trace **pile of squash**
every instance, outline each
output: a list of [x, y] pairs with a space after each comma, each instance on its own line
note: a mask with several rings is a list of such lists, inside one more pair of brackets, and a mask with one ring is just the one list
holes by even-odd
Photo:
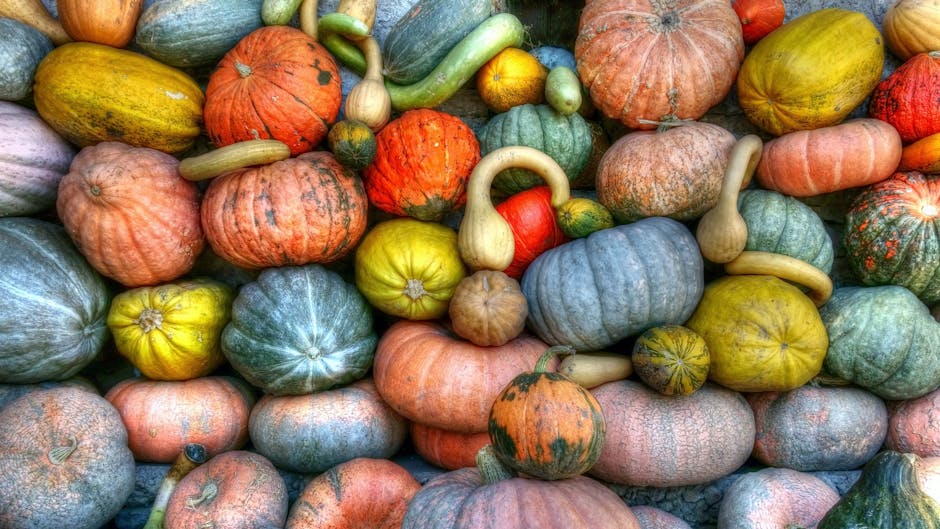
[[[474, 0], [412, 0], [393, 15], [377, 0], [342, 0], [328, 7], [311, 0], [0, 0], [0, 422], [0, 526], [96, 529], [112, 524], [133, 492], [138, 465], [165, 464], [166, 475], [140, 527], [607, 528], [940, 527], [940, 436], [933, 419], [940, 395], [940, 77], [940, 5], [914, 0], [891, 1], [882, 20], [836, 5], [794, 15], [782, 0], [590, 0], [570, 3]], [[668, 490], [737, 477], [706, 514], [674, 504], [626, 502], [623, 489]], [[422, 479], [400, 460], [412, 453], [437, 472]], [[854, 472], [851, 486], [840, 490], [824, 479], [826, 472]], [[732, 107], [743, 127], [729, 127], [713, 110]], [[289, 491], [284, 473], [304, 476], [302, 491]], [[394, 20], [380, 36], [375, 20]]]

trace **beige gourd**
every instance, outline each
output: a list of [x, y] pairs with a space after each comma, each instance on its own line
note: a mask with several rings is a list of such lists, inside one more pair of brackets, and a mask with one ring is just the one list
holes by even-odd
[[256, 139], [238, 142], [212, 150], [202, 154], [185, 158], [179, 164], [178, 171], [183, 178], [193, 181], [200, 181], [216, 177], [231, 171], [257, 165], [264, 165], [289, 158], [291, 153], [289, 147], [283, 142], [273, 139]]
[[770, 275], [805, 287], [809, 290], [806, 295], [819, 307], [826, 303], [832, 294], [833, 288], [832, 280], [825, 272], [805, 261], [783, 254], [768, 252], [746, 250], [724, 265], [725, 271], [730, 275]]
[[608, 382], [626, 379], [633, 373], [632, 361], [628, 355], [613, 352], [601, 351], [578, 353], [564, 356], [561, 360], [556, 371], [566, 376], [586, 389], [591, 389]]
[[19, 21], [36, 29], [48, 37], [56, 46], [72, 41], [60, 22], [51, 15], [40, 0], [0, 0], [0, 17], [4, 17]]

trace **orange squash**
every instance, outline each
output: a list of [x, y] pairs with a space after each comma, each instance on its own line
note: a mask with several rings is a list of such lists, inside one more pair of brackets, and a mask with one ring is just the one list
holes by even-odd
[[414, 421], [410, 421], [409, 437], [417, 453], [427, 462], [438, 467], [449, 470], [475, 466], [475, 456], [479, 450], [490, 443], [489, 432], [466, 433], [451, 431]]
[[134, 36], [136, 27], [144, 2], [139, 0], [57, 0], [56, 4], [58, 19], [69, 36], [76, 41], [94, 42], [118, 48], [124, 48]]
[[935, 174], [940, 173], [940, 132], [927, 136], [903, 147], [897, 170], [900, 172], [917, 171], [926, 174]]

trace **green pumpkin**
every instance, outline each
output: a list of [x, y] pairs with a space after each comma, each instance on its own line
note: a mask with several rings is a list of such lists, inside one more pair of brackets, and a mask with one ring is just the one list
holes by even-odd
[[373, 132], [363, 121], [344, 119], [334, 124], [331, 128], [327, 138], [329, 147], [338, 161], [345, 166], [356, 171], [360, 171], [370, 164], [375, 156], [377, 148], [377, 142]]
[[921, 489], [917, 476], [919, 461], [917, 455], [886, 450], [879, 453], [864, 466], [858, 480], [825, 515], [818, 525], [817, 529], [933, 529], [940, 528], [940, 505]]
[[[516, 106], [489, 119], [477, 134], [483, 156], [497, 149], [507, 146], [526, 146], [540, 150], [555, 160], [568, 176], [569, 181], [573, 181], [579, 176], [591, 157], [593, 142], [592, 130], [585, 119], [578, 113], [565, 116], [546, 104], [526, 104]], [[502, 171], [495, 176], [491, 187], [505, 194], [511, 194], [545, 183], [539, 175], [527, 169], [511, 168]]]
[[887, 400], [902, 400], [920, 397], [940, 386], [940, 324], [933, 318], [928, 307], [906, 288], [893, 285], [880, 286], [848, 286], [835, 289], [830, 299], [819, 311], [829, 337], [829, 347], [824, 360], [823, 371], [829, 374], [852, 382]]
[[336, 273], [316, 263], [304, 266], [269, 268], [262, 271], [256, 280], [243, 286], [233, 302], [231, 320], [222, 332], [222, 349], [230, 364], [250, 383], [273, 395], [293, 395], [317, 392], [352, 382], [363, 377], [371, 367], [377, 339], [372, 323], [371, 308], [356, 288]]
[[32, 91], [33, 79], [38, 64], [54, 47], [53, 42], [46, 36], [31, 26], [9, 18], [0, 18], [0, 35], [4, 35], [0, 42], [0, 101], [19, 101], [26, 100]]

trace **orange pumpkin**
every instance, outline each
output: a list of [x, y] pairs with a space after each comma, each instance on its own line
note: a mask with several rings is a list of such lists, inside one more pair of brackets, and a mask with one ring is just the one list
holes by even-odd
[[476, 75], [476, 89], [483, 101], [494, 113], [507, 112], [511, 107], [523, 104], [538, 104], [544, 100], [545, 84], [549, 71], [534, 55], [520, 48], [508, 47], [497, 54], [480, 68]]
[[925, 137], [903, 147], [900, 160], [898, 164], [897, 170], [901, 172], [916, 171], [927, 174], [935, 174], [940, 173], [940, 132]]
[[73, 40], [99, 43], [118, 48], [124, 48], [135, 35], [136, 25], [144, 4], [143, 0], [57, 0], [56, 4], [58, 21]]
[[783, 0], [732, 0], [732, 6], [741, 21], [743, 38], [746, 45], [752, 45], [783, 24], [786, 14], [786, 9]]
[[207, 134], [214, 144], [219, 147], [250, 139], [277, 139], [288, 145], [293, 155], [312, 150], [326, 138], [330, 127], [338, 117], [342, 98], [340, 76], [336, 60], [317, 40], [298, 29], [287, 25], [274, 25], [258, 28], [241, 39], [236, 46], [227, 52], [210, 75], [205, 91], [204, 121]]
[[479, 450], [490, 443], [489, 432], [468, 433], [456, 432], [412, 421], [410, 425], [409, 437], [416, 452], [427, 462], [438, 467], [449, 470], [475, 466], [475, 456]]
[[60, 181], [56, 206], [59, 217], [77, 247], [95, 269], [127, 287], [147, 286], [174, 280], [191, 270], [206, 243], [199, 218], [200, 196], [196, 183], [185, 180], [178, 173], [178, 160], [171, 155], [149, 148], [132, 146], [119, 142], [102, 142], [84, 148], [73, 158], [69, 172]]
[[479, 144], [473, 130], [458, 117], [438, 110], [422, 108], [409, 110], [390, 122], [376, 134], [376, 152], [371, 164], [361, 171], [365, 188], [371, 204], [392, 215], [413, 217], [420, 220], [433, 221], [441, 220], [445, 214], [460, 208], [466, 201], [466, 185], [471, 172], [481, 157]]
[[495, 211], [506, 220], [512, 232], [514, 245], [513, 259], [503, 272], [511, 278], [520, 279], [526, 269], [540, 254], [569, 240], [565, 235], [557, 220], [556, 211], [552, 204], [552, 189], [546, 185], [539, 185], [515, 193], [495, 206]]
[[206, 190], [201, 209], [201, 217], [207, 240], [216, 254], [237, 266], [252, 269], [313, 263], [328, 263], [340, 259], [354, 248], [366, 230], [368, 201], [359, 179], [352, 170], [343, 166], [328, 151], [315, 151], [266, 165], [230, 172], [213, 179]]
[[588, 0], [582, 10], [574, 51], [579, 75], [595, 106], [610, 118], [620, 121], [631, 129], [652, 129], [665, 118], [698, 119], [728, 95], [744, 57], [744, 45], [739, 18], [727, 0], [679, 0], [668, 2], [652, 2], [641, 0]]
[[868, 110], [870, 116], [885, 121], [893, 126], [900, 135], [903, 142], [909, 144], [940, 131], [940, 105], [936, 104], [940, 96], [940, 51], [932, 51], [927, 53], [920, 53], [911, 57], [878, 83], [870, 95]]

